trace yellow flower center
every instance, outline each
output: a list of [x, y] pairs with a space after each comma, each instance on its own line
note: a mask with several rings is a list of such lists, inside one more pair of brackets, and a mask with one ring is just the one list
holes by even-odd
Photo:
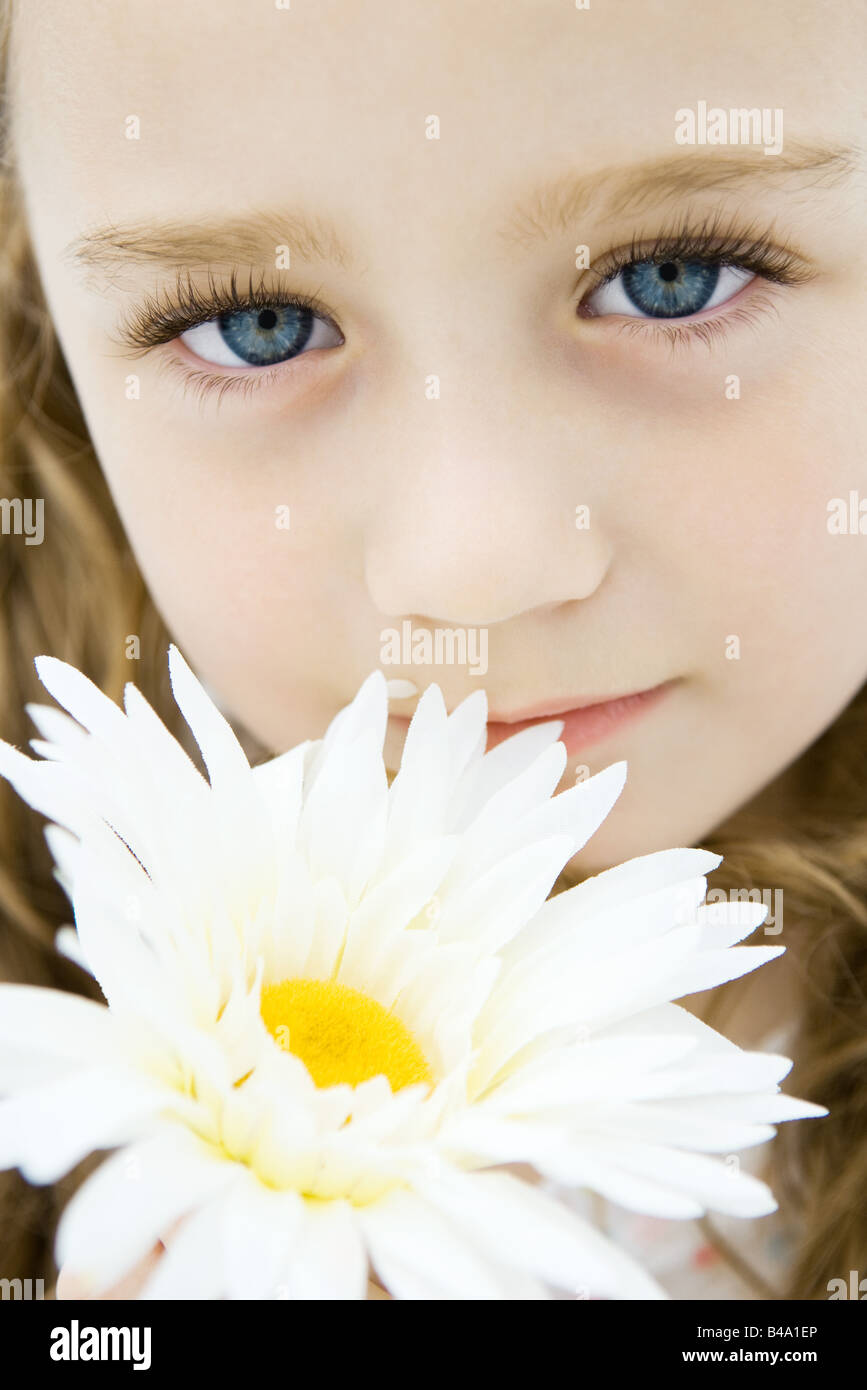
[[388, 1009], [359, 990], [327, 980], [291, 979], [261, 987], [261, 1017], [280, 1047], [301, 1059], [319, 1088], [343, 1083], [354, 1086], [379, 1074], [385, 1075], [394, 1091], [421, 1081], [432, 1085], [434, 1079], [423, 1052], [407, 1027]]

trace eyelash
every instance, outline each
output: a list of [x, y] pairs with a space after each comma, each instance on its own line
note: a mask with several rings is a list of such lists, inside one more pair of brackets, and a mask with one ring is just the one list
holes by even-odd
[[[208, 285], [205, 290], [195, 283], [189, 271], [179, 271], [175, 286], [147, 296], [132, 309], [119, 328], [115, 339], [127, 356], [134, 359], [173, 341], [186, 331], [225, 314], [251, 312], [276, 306], [306, 309], [340, 331], [335, 315], [317, 295], [301, 294], [270, 286], [265, 275], [255, 282], [252, 275], [246, 288], [240, 288], [238, 271], [233, 268], [227, 284], [221, 284], [212, 271], [208, 270]], [[291, 359], [267, 367], [251, 368], [248, 374], [232, 376], [213, 371], [192, 368], [177, 359], [165, 359], [164, 366], [200, 398], [217, 391], [218, 397], [240, 391], [245, 396], [275, 380]]]
[[[581, 314], [582, 306], [599, 288], [615, 279], [624, 269], [638, 262], [650, 262], [660, 265], [670, 261], [689, 261], [710, 266], [725, 266], [748, 271], [767, 283], [789, 287], [801, 285], [813, 279], [815, 273], [796, 251], [774, 241], [771, 232], [760, 233], [753, 227], [742, 230], [723, 224], [716, 216], [695, 227], [685, 223], [658, 237], [634, 237], [630, 245], [610, 253], [587, 271], [593, 278], [592, 286], [583, 290], [577, 306], [578, 315], [591, 322], [595, 316], [591, 313]], [[726, 312], [729, 300], [717, 307], [714, 317], [672, 320], [631, 318], [617, 324], [620, 331], [646, 338], [648, 334], [655, 335], [655, 341], [667, 343], [674, 348], [700, 341], [709, 347], [726, 332], [731, 323], [754, 323], [757, 318], [756, 305], [742, 306]], [[767, 298], [759, 309], [770, 307]]]
[[[743, 269], [772, 284], [791, 287], [808, 282], [815, 274], [794, 250], [774, 242], [771, 234], [722, 226], [716, 217], [694, 227], [685, 223], [657, 237], [634, 237], [629, 246], [612, 252], [587, 271], [594, 279], [576, 304], [576, 314], [588, 321], [597, 316], [580, 312], [590, 295], [636, 262], [687, 261]], [[197, 286], [189, 271], [179, 270], [175, 287], [150, 294], [132, 309], [119, 328], [116, 340], [130, 358], [137, 358], [178, 338], [184, 332], [224, 314], [249, 312], [277, 306], [304, 308], [341, 331], [333, 313], [318, 296], [295, 293], [269, 286], [265, 275], [240, 289], [237, 270], [232, 270], [227, 284], [221, 284], [209, 269], [207, 290]], [[620, 330], [646, 338], [649, 333], [674, 348], [700, 341], [710, 347], [732, 322], [755, 323], [755, 306], [744, 307], [708, 319], [666, 321], [633, 317], [618, 325]], [[176, 359], [167, 359], [164, 365], [201, 399], [216, 392], [218, 400], [228, 393], [240, 392], [245, 396], [274, 382], [292, 359], [237, 375], [195, 369]]]

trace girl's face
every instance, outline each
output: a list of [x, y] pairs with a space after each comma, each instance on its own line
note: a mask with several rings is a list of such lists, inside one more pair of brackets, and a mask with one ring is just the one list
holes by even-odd
[[[45, 0], [16, 14], [13, 51], [14, 142], [32, 235], [53, 319], [111, 490], [157, 604], [182, 648], [230, 712], [275, 751], [319, 733], [372, 669], [442, 688], [449, 708], [483, 685], [496, 723], [666, 687], [654, 698], [567, 720], [568, 780], [626, 757], [630, 777], [618, 807], [577, 863], [587, 870], [674, 843], [694, 843], [773, 781], [833, 720], [867, 677], [867, 533], [867, 457], [864, 420], [865, 208], [859, 121], [864, 28], [849, 10], [811, 0], [738, 0], [713, 13], [690, 0], [490, 3], [305, 0], [199, 0], [143, 6], [135, 0]], [[440, 629], [440, 665], [412, 661]], [[406, 720], [389, 728], [389, 759], [396, 760]]]

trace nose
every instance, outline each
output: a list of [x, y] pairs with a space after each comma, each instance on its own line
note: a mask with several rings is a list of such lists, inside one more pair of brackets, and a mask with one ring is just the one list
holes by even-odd
[[365, 578], [372, 601], [383, 617], [415, 616], [467, 626], [487, 627], [531, 612], [590, 598], [602, 584], [612, 559], [612, 547], [589, 486], [589, 470], [577, 466], [562, 442], [545, 458], [533, 430], [488, 430], [484, 441], [466, 432], [440, 428], [434, 436], [427, 421], [423, 431], [405, 431], [400, 443], [406, 464], [392, 473], [388, 494], [368, 515], [365, 543]]

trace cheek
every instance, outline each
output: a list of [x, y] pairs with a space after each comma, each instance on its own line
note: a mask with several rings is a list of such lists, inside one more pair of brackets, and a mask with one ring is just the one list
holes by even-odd
[[125, 530], [151, 594], [174, 639], [224, 704], [265, 746], [279, 751], [307, 737], [317, 737], [377, 662], [378, 641], [364, 625], [362, 563], [356, 559], [359, 501], [350, 482], [329, 476], [328, 460], [357, 456], [320, 420], [315, 427], [283, 398], [269, 396], [267, 407], [233, 400], [234, 414], [215, 415], [212, 401], [203, 410], [161, 390], [152, 367], [140, 364], [140, 395], [125, 393], [125, 370], [74, 337], [66, 343], [88, 428]]
[[[750, 431], [749, 422], [728, 440], [726, 455], [728, 487], [715, 512], [729, 563], [720, 600], [725, 609], [731, 592], [756, 639], [783, 664], [812, 658], [825, 663], [825, 681], [834, 684], [836, 670], [845, 686], [866, 651], [857, 616], [867, 585], [867, 535], [835, 535], [829, 525], [835, 499], [848, 499], [851, 492], [867, 499], [867, 434], [861, 421], [837, 409], [835, 383], [815, 382], [808, 398], [793, 396]], [[845, 644], [840, 641], [847, 632], [858, 640]]]
[[237, 476], [230, 456], [212, 455], [205, 463], [160, 452], [158, 469], [143, 455], [130, 456], [129, 439], [124, 430], [123, 446], [101, 457], [125, 529], [150, 592], [173, 637], [223, 705], [269, 748], [280, 749], [304, 738], [320, 736], [324, 723], [342, 704], [346, 684], [340, 685], [341, 649], [334, 639], [342, 627], [336, 605], [340, 595], [346, 612], [349, 585], [336, 572], [334, 557], [344, 552], [326, 515], [316, 527], [301, 525], [308, 500], [304, 493], [260, 476]]
[[633, 457], [652, 459], [652, 466], [635, 476], [634, 514], [649, 531], [655, 563], [669, 570], [693, 595], [702, 613], [762, 634], [763, 647], [782, 653], [794, 640], [823, 642], [846, 627], [865, 590], [867, 575], [867, 536], [830, 534], [828, 517], [835, 499], [847, 499], [854, 490], [867, 507], [867, 421], [851, 407], [863, 365], [853, 343], [849, 352], [805, 349], [801, 334], [784, 365], [742, 372], [739, 398], [726, 399], [723, 385], [738, 362], [734, 355], [710, 375], [708, 362], [698, 371], [687, 403], [676, 395], [671, 412], [657, 410], [646, 417], [643, 447]]
[[651, 737], [637, 734], [615, 750], [628, 758], [631, 772], [621, 804], [578, 862], [584, 871], [594, 871], [626, 856], [673, 843], [695, 843], [791, 764], [833, 721], [867, 680], [867, 627], [862, 618], [867, 582], [867, 534], [829, 532], [829, 504], [836, 497], [849, 508], [850, 491], [863, 503], [867, 533], [867, 466], [862, 423], [840, 409], [834, 382], [816, 382], [810, 397], [782, 390], [774, 401], [732, 403], [738, 415], [709, 411], [677, 432], [648, 431], [643, 456], [635, 453], [611, 495], [611, 525], [623, 527], [616, 539], [623, 567], [629, 570], [644, 629], [658, 634], [660, 651], [683, 653], [688, 677], [681, 700], [660, 713]]

